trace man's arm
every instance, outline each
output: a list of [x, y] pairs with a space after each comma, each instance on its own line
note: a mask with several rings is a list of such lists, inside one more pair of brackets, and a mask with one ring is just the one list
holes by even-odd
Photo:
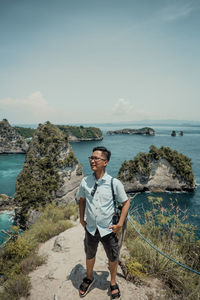
[[80, 198], [79, 207], [80, 222], [83, 227], [85, 228], [87, 223], [86, 222], [84, 219], [85, 215], [85, 213], [86, 199], [84, 198]]
[[122, 203], [122, 206], [120, 218], [119, 222], [115, 225], [109, 226], [109, 228], [111, 228], [115, 234], [118, 233], [118, 232], [121, 228], [122, 227], [128, 213], [128, 212], [130, 205], [130, 201], [128, 198], [128, 200]]

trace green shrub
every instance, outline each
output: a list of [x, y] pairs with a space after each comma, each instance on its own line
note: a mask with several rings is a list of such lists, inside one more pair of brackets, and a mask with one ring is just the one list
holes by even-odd
[[23, 275], [17, 275], [12, 278], [13, 279], [8, 279], [4, 285], [4, 291], [0, 293], [0, 299], [3, 300], [16, 300], [24, 296], [24, 297], [28, 296], [28, 294], [30, 287], [30, 281], [28, 277]]
[[[149, 200], [152, 204], [152, 209], [145, 213], [145, 223], [141, 224], [135, 220], [138, 218], [135, 215], [133, 222], [137, 229], [149, 242], [161, 251], [178, 262], [196, 270], [200, 270], [200, 241], [195, 239], [195, 227], [183, 222], [186, 218], [186, 212], [182, 212], [180, 209], [174, 208], [170, 210], [162, 208], [162, 198], [158, 197], [149, 197]], [[178, 294], [182, 299], [198, 299], [200, 293], [199, 276], [196, 274], [186, 270], [181, 267], [160, 254], [143, 240], [132, 227], [129, 223], [126, 238], [126, 244], [130, 252], [133, 262], [138, 262], [146, 270], [148, 275], [154, 275], [162, 279], [165, 284], [169, 287], [169, 291], [175, 296], [175, 300]]]
[[25, 138], [29, 138], [33, 137], [35, 130], [36, 129], [31, 128], [27, 128], [18, 126], [14, 126], [14, 128], [21, 136]]

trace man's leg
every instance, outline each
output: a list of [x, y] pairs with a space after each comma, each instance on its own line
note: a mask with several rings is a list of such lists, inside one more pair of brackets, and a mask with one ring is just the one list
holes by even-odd
[[86, 266], [87, 274], [87, 278], [91, 280], [93, 279], [93, 270], [95, 262], [95, 257], [91, 259], [86, 259]]
[[[101, 241], [103, 245], [107, 255], [109, 263], [110, 274], [111, 276], [110, 285], [113, 286], [117, 284], [116, 281], [117, 270], [118, 266], [119, 250], [118, 240], [117, 236], [113, 233], [111, 233], [101, 238]], [[113, 295], [118, 293], [120, 291], [117, 289], [111, 291], [111, 292]]]
[[[112, 286], [116, 285], [116, 279], [118, 264], [118, 260], [117, 260], [113, 262], [109, 260], [109, 266], [111, 278], [110, 285]], [[114, 290], [110, 293], [114, 294], [120, 291], [118, 290]]]
[[[96, 253], [99, 241], [98, 234], [95, 234], [95, 236], [93, 236], [86, 230], [85, 234], [85, 238], [84, 242], [86, 257], [86, 269], [87, 279], [91, 280], [92, 282], [93, 278], [93, 270], [95, 262]], [[82, 295], [86, 293], [83, 291], [81, 286], [80, 285], [79, 292]], [[85, 288], [87, 288], [89, 284], [86, 282], [84, 282], [82, 283]]]
[[[93, 270], [95, 262], [95, 257], [91, 259], [86, 259], [86, 264], [87, 278], [91, 280], [93, 280]], [[80, 294], [82, 294], [83, 296], [84, 292], [84, 291], [80, 289]], [[89, 285], [86, 283], [84, 283], [84, 286], [86, 287]]]

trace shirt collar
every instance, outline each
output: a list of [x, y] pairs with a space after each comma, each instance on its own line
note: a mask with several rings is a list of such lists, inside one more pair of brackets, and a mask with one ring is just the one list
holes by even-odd
[[108, 177], [108, 174], [105, 170], [105, 172], [102, 178], [101, 178], [97, 180], [94, 173], [93, 174], [94, 180], [98, 183], [100, 183], [102, 181], [106, 181]]

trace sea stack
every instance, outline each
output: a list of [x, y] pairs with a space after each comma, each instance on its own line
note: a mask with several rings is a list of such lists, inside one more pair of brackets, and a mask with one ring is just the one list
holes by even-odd
[[44, 125], [40, 124], [35, 132], [34, 136], [30, 142], [23, 168], [17, 179], [16, 186], [16, 192], [14, 198], [16, 202], [21, 207], [16, 212], [16, 222], [23, 228], [28, 228], [31, 224], [35, 222], [39, 215], [39, 208], [53, 201], [60, 205], [66, 205], [67, 203], [75, 201], [75, 195], [78, 187], [83, 176], [82, 168], [75, 156], [72, 148], [68, 142], [68, 139], [66, 135], [54, 125], [47, 121]]
[[195, 182], [190, 159], [184, 155], [178, 152], [167, 147], [156, 148], [155, 146], [151, 146], [149, 153], [140, 153], [132, 160], [124, 162], [121, 167], [118, 174], [118, 178], [122, 181], [125, 187], [126, 192], [130, 192], [149, 191], [153, 192], [174, 191], [193, 191], [195, 187]]

